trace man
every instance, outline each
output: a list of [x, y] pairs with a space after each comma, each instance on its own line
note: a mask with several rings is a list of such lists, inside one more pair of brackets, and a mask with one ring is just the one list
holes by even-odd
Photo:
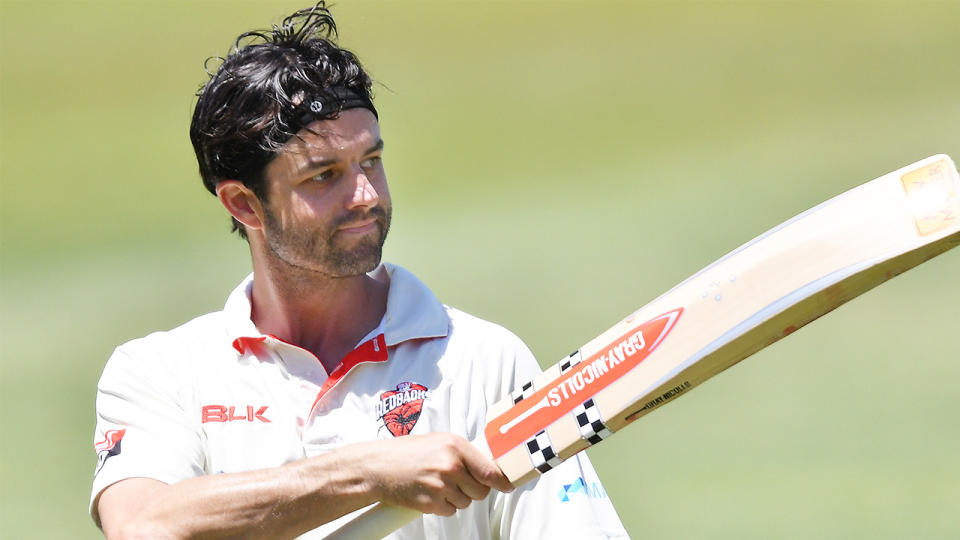
[[352, 512], [377, 501], [414, 508], [427, 515], [395, 533], [394, 538], [601, 538], [627, 536], [586, 457], [573, 458], [531, 484], [514, 489], [492, 461], [466, 441], [481, 438], [487, 408], [539, 371], [523, 342], [505, 330], [441, 304], [423, 284], [401, 267], [379, 263], [391, 216], [391, 203], [382, 161], [384, 145], [370, 93], [371, 81], [353, 54], [334, 44], [335, 23], [322, 3], [292, 15], [271, 32], [241, 34], [236, 47], [200, 93], [190, 132], [204, 183], [231, 215], [235, 229], [249, 242], [254, 272], [231, 293], [223, 311], [202, 316], [180, 327], [121, 345], [110, 359], [98, 385], [96, 446], [98, 457], [90, 511], [108, 538], [321, 537]]

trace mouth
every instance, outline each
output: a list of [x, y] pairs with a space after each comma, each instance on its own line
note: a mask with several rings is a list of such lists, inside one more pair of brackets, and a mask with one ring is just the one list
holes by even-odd
[[343, 225], [338, 228], [339, 232], [350, 234], [363, 234], [368, 233], [377, 229], [377, 220], [374, 216], [369, 218]]

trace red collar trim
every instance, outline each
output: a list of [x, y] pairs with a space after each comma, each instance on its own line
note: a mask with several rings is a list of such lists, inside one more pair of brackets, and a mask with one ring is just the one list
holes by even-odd
[[245, 353], [251, 344], [256, 343], [261, 343], [268, 339], [264, 336], [260, 336], [258, 337], [240, 337], [234, 340], [232, 344], [235, 350], [241, 355]]
[[325, 381], [309, 411], [311, 414], [319, 401], [351, 371], [359, 364], [373, 362], [383, 362], [388, 360], [388, 353], [384, 334], [381, 334], [362, 344], [346, 355]]
[[[385, 335], [382, 333], [363, 343], [345, 356], [329, 376], [322, 386], [310, 409], [311, 413], [321, 399], [347, 375], [354, 368], [362, 363], [383, 362], [388, 361], [388, 351], [385, 339]], [[232, 345], [239, 354], [244, 354], [254, 344], [265, 342], [268, 337], [282, 341], [274, 336], [239, 337], [235, 339]]]

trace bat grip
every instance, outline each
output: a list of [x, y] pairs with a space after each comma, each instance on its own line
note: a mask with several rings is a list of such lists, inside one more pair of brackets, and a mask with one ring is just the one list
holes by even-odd
[[326, 537], [326, 540], [367, 539], [381, 539], [421, 516], [420, 512], [410, 508], [388, 505], [378, 502], [365, 509], [352, 519]]

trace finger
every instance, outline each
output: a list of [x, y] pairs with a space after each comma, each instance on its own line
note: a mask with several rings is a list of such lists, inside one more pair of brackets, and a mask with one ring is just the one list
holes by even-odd
[[457, 508], [448, 500], [447, 493], [442, 492], [438, 489], [423, 492], [406, 500], [406, 504], [399, 503], [404, 506], [407, 506], [425, 514], [435, 514], [443, 516], [451, 516], [456, 512]]
[[472, 500], [481, 500], [487, 497], [490, 491], [490, 487], [482, 483], [475, 478], [467, 471], [458, 482], [457, 485], [464, 495], [465, 496]]
[[437, 507], [430, 512], [443, 516], [448, 517], [454, 515], [458, 508], [448, 501], [444, 500], [437, 503]]
[[472, 503], [474, 499], [455, 486], [447, 492], [446, 499], [448, 503], [458, 509], [463, 509], [468, 507]]
[[493, 460], [488, 457], [470, 444], [470, 450], [464, 451], [464, 461], [471, 476], [478, 482], [502, 492], [512, 492], [515, 488]]
[[489, 486], [501, 492], [507, 493], [514, 492], [515, 487], [494, 462], [495, 467], [491, 474], [483, 480], [484, 484]]

